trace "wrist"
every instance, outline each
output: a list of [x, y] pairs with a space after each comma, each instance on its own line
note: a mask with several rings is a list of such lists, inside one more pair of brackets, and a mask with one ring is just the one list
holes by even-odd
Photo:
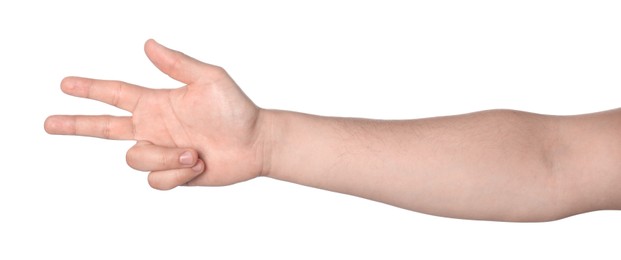
[[258, 176], [269, 176], [273, 169], [275, 160], [275, 151], [278, 139], [281, 135], [279, 133], [282, 129], [279, 122], [280, 120], [279, 112], [274, 110], [259, 108], [259, 115], [257, 121], [257, 128], [260, 147], [258, 151], [259, 152], [262, 164], [261, 171]]
[[297, 160], [305, 156], [299, 156], [300, 149], [304, 147], [297, 147], [297, 142], [305, 138], [299, 133], [303, 133], [308, 126], [302, 123], [306, 122], [298, 120], [301, 114], [293, 112], [280, 110], [260, 109], [260, 126], [262, 149], [262, 154], [263, 166], [260, 176], [282, 179], [282, 175], [292, 171], [291, 164], [295, 164]]

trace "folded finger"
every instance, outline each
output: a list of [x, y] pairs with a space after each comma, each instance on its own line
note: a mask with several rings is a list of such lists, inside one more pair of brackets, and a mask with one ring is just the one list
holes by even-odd
[[158, 171], [182, 168], [190, 168], [196, 165], [198, 160], [198, 155], [196, 151], [192, 149], [182, 148], [173, 148], [160, 146], [144, 141], [140, 141], [127, 151], [126, 158], [127, 164], [134, 169], [142, 171]]
[[96, 100], [112, 105], [127, 111], [132, 112], [146, 89], [142, 87], [120, 81], [100, 80], [76, 77], [68, 77], [62, 80], [61, 85], [62, 91], [70, 95], [80, 97]]
[[188, 182], [200, 175], [205, 169], [205, 165], [203, 161], [199, 159], [194, 167], [190, 168], [175, 169], [171, 170], [157, 171], [151, 171], [148, 177], [148, 181], [149, 185], [155, 189], [162, 190], [169, 190], [178, 186], [184, 185]]
[[132, 140], [134, 137], [134, 129], [131, 117], [122, 116], [122, 117], [104, 115], [100, 116], [59, 115], [48, 117], [44, 124], [45, 131], [51, 134], [66, 135], [72, 135], [96, 137], [100, 138], [118, 140]]

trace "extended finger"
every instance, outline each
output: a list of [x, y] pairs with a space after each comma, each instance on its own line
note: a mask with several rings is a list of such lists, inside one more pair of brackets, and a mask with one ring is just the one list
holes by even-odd
[[173, 148], [158, 146], [148, 142], [140, 141], [127, 151], [126, 158], [127, 164], [134, 169], [142, 171], [158, 171], [192, 167], [198, 162], [198, 155], [196, 151], [192, 149], [177, 148]]
[[88, 116], [66, 115], [49, 116], [44, 123], [44, 127], [47, 133], [61, 135], [72, 135], [96, 137], [100, 138], [118, 140], [130, 140], [134, 139], [134, 129], [131, 117], [120, 117], [104, 115], [100, 116]]
[[181, 52], [170, 49], [151, 39], [145, 43], [145, 51], [148, 57], [158, 69], [172, 78], [181, 82], [188, 84], [194, 83], [202, 77], [206, 76], [209, 77], [221, 73], [222, 69], [216, 66], [201, 62]]
[[150, 172], [148, 178], [148, 182], [150, 186], [156, 189], [163, 190], [169, 190], [178, 186], [183, 185], [200, 175], [204, 171], [205, 165], [203, 161], [199, 159], [194, 167], [161, 171], [156, 171]]
[[100, 80], [76, 77], [67, 77], [61, 81], [61, 90], [69, 95], [97, 100], [112, 105], [127, 111], [132, 112], [146, 89], [142, 87], [119, 81]]

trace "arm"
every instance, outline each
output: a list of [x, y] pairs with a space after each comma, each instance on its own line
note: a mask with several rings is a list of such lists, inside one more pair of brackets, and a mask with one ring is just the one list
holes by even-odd
[[556, 219], [591, 210], [620, 208], [614, 201], [619, 195], [615, 188], [618, 178], [620, 141], [615, 132], [621, 122], [616, 111], [581, 116], [565, 117], [546, 116], [514, 111], [497, 110], [454, 116], [402, 121], [388, 121], [322, 117], [290, 112], [261, 109], [252, 103], [223, 69], [196, 60], [148, 40], [145, 49], [152, 62], [163, 72], [188, 85], [170, 90], [155, 90], [115, 81], [106, 81], [68, 77], [61, 85], [63, 91], [71, 95], [98, 100], [132, 112], [132, 117], [92, 116], [53, 116], [47, 119], [44, 127], [49, 133], [91, 136], [112, 139], [128, 139], [139, 141], [127, 154], [128, 164], [137, 170], [150, 171], [149, 183], [157, 189], [169, 189], [179, 185], [226, 185], [263, 176], [358, 196], [429, 214], [460, 218], [517, 221], [540, 221]]
[[462, 218], [508, 220], [549, 219], [556, 213], [563, 210], [557, 202], [559, 188], [553, 167], [552, 149], [555, 145], [556, 128], [553, 117], [510, 111], [487, 111], [477, 113], [455, 116], [403, 121], [386, 121], [322, 117], [286, 112], [272, 112], [276, 122], [272, 164], [267, 176], [283, 180], [362, 197], [421, 212], [437, 215]]
[[[567, 154], [561, 147], [565, 142], [561, 136], [560, 125], [567, 119], [513, 111], [495, 110], [455, 116], [403, 121], [383, 121], [359, 119], [327, 118], [288, 112], [272, 111], [275, 123], [272, 165], [267, 173], [269, 177], [362, 197], [421, 212], [450, 217], [476, 219], [530, 221], [555, 219], [584, 211], [568, 189], [571, 171], [565, 167], [562, 156]], [[577, 148], [575, 153], [582, 154]]]
[[505, 110], [496, 110], [453, 116], [401, 121], [389, 121], [343, 118], [330, 118], [280, 111], [272, 111], [275, 123], [272, 165], [267, 176], [278, 179], [362, 197], [416, 211], [441, 216], [471, 219], [514, 221], [549, 221], [589, 211], [621, 208], [621, 109], [575, 116], [551, 116]]

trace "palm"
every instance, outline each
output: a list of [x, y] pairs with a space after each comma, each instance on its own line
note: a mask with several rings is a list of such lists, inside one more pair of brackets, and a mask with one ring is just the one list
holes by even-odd
[[92, 136], [110, 139], [130, 139], [149, 142], [156, 145], [166, 147], [193, 148], [206, 163], [207, 170], [191, 182], [197, 185], [225, 185], [249, 179], [260, 174], [262, 170], [262, 146], [259, 128], [260, 109], [249, 100], [225, 71], [218, 67], [202, 63], [182, 54], [148, 42], [145, 48], [149, 57], [158, 68], [173, 78], [187, 84], [182, 88], [166, 90], [154, 90], [116, 81], [107, 81], [77, 78], [68, 78], [61, 84], [64, 91], [71, 95], [98, 100], [132, 112], [132, 117], [92, 116], [72, 116], [61, 118], [60, 123], [50, 127], [53, 133]]
[[[222, 74], [222, 79], [215, 81], [196, 83], [175, 90], [150, 90], [144, 94], [137, 104], [132, 117], [132, 122], [135, 128], [134, 136], [135, 140], [144, 140], [161, 146], [187, 148], [192, 148], [197, 150], [199, 154], [207, 163], [210, 174], [198, 177], [195, 183], [201, 184], [222, 185], [248, 179], [260, 174], [262, 162], [257, 160], [261, 147], [256, 134], [255, 123], [258, 117], [259, 110], [239, 89], [226, 73]], [[238, 162], [248, 162], [242, 165]]]

